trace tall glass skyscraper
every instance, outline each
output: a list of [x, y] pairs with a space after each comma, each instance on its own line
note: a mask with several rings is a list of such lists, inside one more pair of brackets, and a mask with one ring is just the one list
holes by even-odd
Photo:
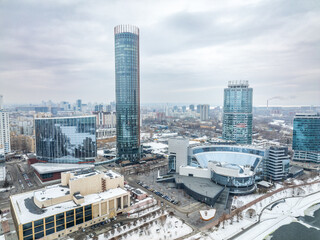
[[293, 160], [296, 161], [309, 162], [320, 163], [320, 114], [296, 114], [293, 124], [293, 137], [292, 148], [294, 152]]
[[230, 81], [228, 84], [228, 88], [224, 89], [223, 127], [223, 139], [227, 140], [231, 140], [236, 142], [240, 144], [252, 144], [252, 94], [253, 90], [249, 86], [248, 81]]
[[139, 58], [139, 30], [137, 27], [128, 25], [119, 25], [114, 28], [115, 42], [115, 70], [116, 92], [116, 116], [117, 122], [116, 126], [117, 132], [117, 145], [118, 157], [123, 160], [138, 161], [140, 158], [140, 81]]
[[36, 154], [38, 160], [53, 163], [91, 163], [95, 161], [97, 149], [96, 144], [96, 116], [82, 116], [80, 117], [71, 117], [49, 118], [39, 118], [35, 119]]

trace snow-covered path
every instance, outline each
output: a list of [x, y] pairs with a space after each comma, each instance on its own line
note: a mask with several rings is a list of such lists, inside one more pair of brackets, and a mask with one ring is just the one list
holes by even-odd
[[304, 197], [299, 197], [289, 198], [285, 200], [285, 202], [280, 203], [271, 210], [267, 208], [263, 211], [261, 216], [260, 223], [256, 226], [247, 231], [242, 235], [235, 239], [257, 240], [262, 239], [280, 227], [280, 226], [288, 224], [294, 221], [297, 221], [296, 217], [300, 216], [304, 216], [304, 211], [311, 206], [319, 202], [320, 202], [320, 192]]

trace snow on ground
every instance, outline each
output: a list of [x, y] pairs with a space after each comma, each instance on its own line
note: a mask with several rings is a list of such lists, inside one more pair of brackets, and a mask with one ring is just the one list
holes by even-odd
[[12, 187], [4, 188], [0, 188], [0, 193], [3, 192], [10, 191], [8, 190], [13, 189], [16, 187], [14, 186], [10, 186]]
[[[320, 183], [318, 183], [307, 186], [298, 187], [294, 189], [288, 188], [265, 199], [250, 207], [250, 208], [243, 211], [243, 219], [237, 222], [237, 217], [235, 216], [232, 225], [230, 220], [226, 220], [224, 228], [222, 222], [219, 227], [215, 228], [210, 232], [201, 233], [190, 237], [189, 240], [197, 239], [206, 240], [213, 239], [217, 240], [228, 239], [236, 234], [258, 222], [258, 215], [263, 211], [261, 215], [260, 223], [248, 230], [245, 234], [238, 237], [235, 239], [242, 240], [256, 240], [263, 239], [281, 226], [292, 222], [293, 221], [297, 221], [296, 217], [301, 216], [308, 215], [312, 216], [315, 211], [320, 208]], [[254, 200], [263, 194], [253, 194], [251, 195], [238, 197], [234, 199], [233, 204], [234, 206], [239, 207]], [[249, 216], [248, 210], [255, 211], [251, 219]], [[278, 189], [279, 185], [274, 188]]]
[[[306, 195], [319, 190], [320, 188], [320, 183], [316, 183], [318, 184], [314, 184], [295, 188], [296, 189], [289, 188], [280, 192], [277, 193], [259, 202], [251, 207], [252, 208], [258, 213], [267, 205], [270, 203], [282, 198], [289, 197], [291, 197], [293, 194], [301, 196], [302, 195]], [[264, 195], [265, 194], [250, 194], [252, 195], [234, 197], [232, 205], [238, 208]], [[280, 184], [276, 183], [275, 187], [271, 190], [269, 191], [274, 191], [282, 187], [284, 187]], [[300, 181], [296, 183], [298, 184], [302, 184], [304, 182]]]
[[143, 143], [143, 146], [150, 146], [153, 152], [153, 153], [157, 154], [158, 153], [163, 153], [168, 149], [168, 145], [166, 144], [161, 143], [157, 142], [150, 142], [146, 143]]
[[305, 212], [304, 212], [306, 216], [314, 217], [312, 216], [314, 216], [314, 212], [320, 209], [320, 204], [316, 204], [311, 207], [305, 210]]
[[186, 240], [205, 240], [209, 239], [206, 233], [198, 232], [200, 233], [198, 233], [187, 238], [184, 239]]
[[5, 240], [5, 236], [4, 235], [0, 235], [0, 240]]
[[320, 201], [320, 192], [306, 197], [298, 197], [286, 199], [285, 202], [280, 203], [271, 210], [267, 209], [264, 211], [261, 217], [261, 221], [258, 225], [247, 231], [244, 235], [237, 238], [236, 239], [256, 240], [263, 239], [281, 226], [288, 224], [296, 220], [297, 222], [296, 217], [304, 215], [304, 211], [314, 204]]
[[156, 211], [160, 209], [160, 206], [154, 206], [139, 212], [140, 213], [134, 213], [129, 215], [128, 218], [136, 218], [144, 216], [148, 214]]
[[102, 240], [109, 239], [113, 237], [119, 236], [123, 237], [120, 239], [126, 239], [153, 240], [151, 239], [161, 240], [168, 239], [168, 240], [180, 238], [192, 232], [193, 231], [191, 227], [184, 223], [179, 219], [173, 216], [161, 215], [158, 214], [154, 217], [150, 217], [145, 220], [141, 219], [137, 220], [136, 226], [132, 225], [125, 225], [121, 227], [118, 232], [118, 228], [114, 230], [114, 234], [110, 233], [113, 231], [109, 231], [108, 233], [99, 235], [97, 239]]
[[104, 150], [97, 150], [97, 155], [100, 156], [104, 156]]
[[236, 217], [231, 225], [231, 220], [226, 221], [224, 228], [222, 222], [219, 227], [215, 229], [214, 230], [209, 236], [213, 239], [218, 240], [227, 239], [236, 234], [243, 229], [244, 229], [248, 227], [257, 221], [257, 218], [249, 219], [245, 218], [237, 222]]

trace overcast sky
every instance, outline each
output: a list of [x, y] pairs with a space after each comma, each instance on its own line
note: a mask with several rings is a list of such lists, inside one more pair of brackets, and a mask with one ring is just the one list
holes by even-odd
[[239, 80], [248, 80], [254, 92], [254, 105], [265, 105], [267, 99], [274, 97], [270, 105], [295, 105], [320, 104], [320, 0], [283, 1], [265, 0], [204, 1], [198, 0], [187, 1], [159, 0], [96, 1], [80, 0], [0, 0], [0, 94], [4, 95], [5, 103], [36, 103], [45, 100], [73, 102], [79, 98], [86, 102], [109, 102], [114, 100], [115, 85], [114, 74], [114, 44], [113, 27], [119, 24], [131, 24], [140, 27], [140, 65], [141, 103], [208, 103], [212, 105], [223, 105], [223, 88], [227, 87], [228, 81]]

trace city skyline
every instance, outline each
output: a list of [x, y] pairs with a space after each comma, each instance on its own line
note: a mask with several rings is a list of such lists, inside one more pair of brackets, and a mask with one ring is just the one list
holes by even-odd
[[136, 25], [142, 30], [141, 64], [143, 68], [141, 72], [141, 103], [179, 103], [184, 102], [207, 103], [213, 106], [223, 104], [223, 89], [228, 81], [239, 80], [249, 80], [251, 85], [255, 90], [254, 106], [266, 105], [267, 100], [271, 99], [268, 105], [314, 105], [320, 103], [319, 94], [318, 48], [319, 44], [319, 7], [313, 1], [293, 2], [289, 5], [282, 1], [276, 3], [269, 1], [231, 1], [227, 3], [206, 1], [194, 2], [147, 2], [132, 3], [128, 1], [120, 1], [116, 3], [69, 1], [49, 1], [45, 4], [35, 1], [2, 1], [0, 11], [3, 34], [0, 38], [1, 67], [0, 72], [1, 94], [5, 95], [5, 103], [32, 103], [44, 100], [75, 102], [79, 98], [86, 102], [109, 102], [115, 100], [113, 26], [124, 23]]

